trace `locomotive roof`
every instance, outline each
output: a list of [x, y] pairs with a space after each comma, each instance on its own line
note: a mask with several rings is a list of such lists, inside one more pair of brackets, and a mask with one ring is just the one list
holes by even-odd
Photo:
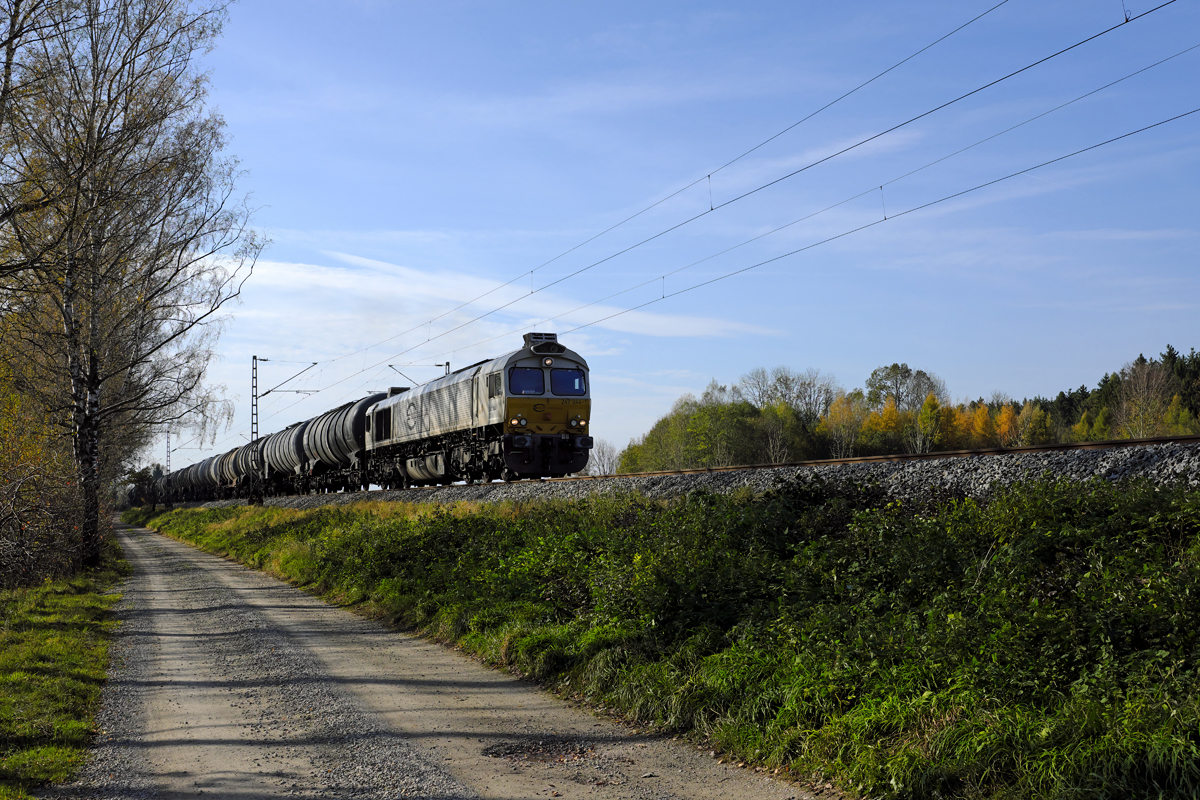
[[[503, 370], [511, 364], [526, 359], [539, 359], [546, 355], [533, 352], [528, 346], [510, 352], [493, 359], [484, 360], [463, 368], [407, 391], [379, 401], [369, 411], [399, 404], [411, 399], [415, 396], [463, 381], [472, 380], [477, 371], [489, 373]], [[554, 353], [554, 358], [561, 358], [575, 361], [587, 369], [587, 362], [573, 350], [564, 348], [562, 352]]]

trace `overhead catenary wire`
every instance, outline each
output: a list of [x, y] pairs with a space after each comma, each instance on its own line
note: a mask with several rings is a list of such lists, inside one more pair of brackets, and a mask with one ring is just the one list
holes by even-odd
[[[929, 110], [848, 146], [842, 149], [714, 206], [616, 252], [535, 289], [532, 284], [532, 273], [585, 244], [584, 242], [530, 271], [531, 291], [436, 335], [432, 334], [432, 322], [464, 308], [491, 294], [524, 278], [526, 273], [522, 273], [516, 277], [432, 319], [373, 344], [326, 362], [331, 363], [361, 353], [425, 327], [430, 326], [425, 342], [390, 355], [386, 358], [333, 383], [327, 389], [342, 383], [379, 366], [388, 360], [411, 352], [424, 344], [437, 340], [506, 309], [531, 296], [542, 292], [666, 235], [710, 214], [720, 210], [822, 164], [845, 154], [984, 91], [1093, 41], [1124, 26], [1129, 22], [1139, 20], [1177, 2], [1177, 0], [1166, 1], [1126, 20], [1092, 35], [968, 92], [943, 103]], [[670, 196], [589, 239], [591, 241], [670, 198]], [[732, 164], [765, 144], [764, 142], [734, 159], [722, 167]], [[963, 28], [963, 25], [912, 56], [909, 59]], [[966, 24], [973, 22], [1005, 3], [1000, 3]], [[689, 185], [686, 189], [708, 178], [707, 174]], [[273, 416], [295, 405], [294, 403], [276, 412]]]
[[[347, 381], [367, 372], [373, 371], [371, 370], [375, 368], [377, 372], [379, 368], [384, 362], [399, 356], [405, 355], [412, 352], [414, 350], [424, 346], [426, 344], [432, 342], [449, 335], [454, 332], [461, 330], [471, 324], [473, 324], [480, 320], [485, 319], [491, 315], [511, 306], [520, 301], [525, 299], [529, 296], [533, 294], [537, 294], [541, 292], [551, 288], [558, 284], [563, 282], [569, 279], [589, 270], [596, 266], [606, 263], [606, 261], [611, 260], [618, 257], [623, 254], [628, 252], [637, 247], [639, 247], [647, 243], [667, 234], [674, 230], [676, 230], [686, 224], [696, 221], [696, 219], [706, 216], [714, 211], [719, 210], [738, 201], [749, 197], [758, 192], [760, 192], [771, 186], [778, 184], [783, 181], [793, 177], [791, 176], [797, 175], [804, 172], [807, 170], [817, 166], [822, 163], [826, 163], [834, 158], [839, 156], [844, 155], [853, 150], [859, 148], [865, 144], [867, 144], [890, 133], [894, 132], [907, 125], [911, 125], [912, 123], [917, 121], [921, 119], [928, 118], [931, 114], [935, 114], [939, 110], [946, 108], [967, 98], [978, 94], [983, 91], [1003, 82], [1011, 78], [1018, 76], [1022, 73], [1032, 70], [1032, 68], [1036, 67], [1040, 65], [1045, 64], [1045, 62], [1058, 57], [1059, 56], [1068, 53], [1077, 48], [1083, 46], [1089, 42], [1095, 41], [1099, 38], [1117, 29], [1122, 27], [1125, 23], [1121, 23], [1110, 27], [1098, 32], [1095, 34], [1077, 42], [1061, 49], [1056, 52], [1036, 61], [1032, 62], [1032, 64], [1019, 68], [1020, 69], [1009, 73], [1002, 77], [994, 80], [981, 86], [978, 88], [957, 97], [952, 100], [943, 103], [936, 107], [929, 110], [912, 118], [900, 123], [900, 124], [890, 127], [885, 130], [870, 137], [863, 139], [858, 142], [851, 145], [841, 150], [834, 152], [835, 153], [822, 158], [820, 160], [810, 163], [805, 166], [795, 170], [792, 170], [792, 172], [781, 176], [780, 177], [768, 182], [751, 190], [731, 199], [727, 200], [722, 203], [715, 206], [713, 210], [704, 211], [683, 221], [673, 225], [671, 227], [661, 231], [657, 234], [650, 236], [643, 240], [639, 242], [634, 243], [634, 245], [624, 248], [616, 253], [614, 253], [603, 259], [598, 260], [593, 263], [583, 267], [579, 270], [572, 272], [565, 276], [559, 278], [552, 282], [546, 284], [539, 288], [534, 290], [530, 290], [530, 293], [527, 295], [523, 295], [514, 300], [505, 303], [501, 306], [494, 308], [487, 312], [471, 319], [470, 319], [459, 325], [454, 326], [449, 329], [442, 332], [438, 333], [438, 335], [433, 335], [432, 330], [432, 324], [434, 320], [442, 318], [447, 314], [451, 313], [469, 305], [478, 300], [478, 296], [476, 299], [468, 301], [459, 306], [458, 305], [455, 309], [451, 309], [451, 312], [446, 312], [446, 314], [439, 315], [439, 317], [434, 318], [431, 320], [422, 321], [420, 325], [413, 327], [413, 329], [399, 333], [395, 336], [387, 339], [383, 339], [383, 341], [375, 344], [370, 345], [366, 348], [362, 348], [358, 350], [356, 350], [351, 354], [347, 354], [347, 356], [339, 356], [334, 359], [329, 360], [321, 363], [331, 363], [343, 359], [349, 355], [355, 355], [374, 348], [374, 347], [378, 347], [378, 344], [382, 344], [404, 335], [407, 333], [415, 331], [420, 329], [420, 327], [430, 326], [430, 331], [428, 331], [428, 336], [425, 342], [421, 342], [420, 344], [413, 345], [413, 347], [408, 348], [397, 352], [399, 353], [392, 354], [387, 357], [382, 361], [371, 363], [371, 365], [366, 366], [353, 373], [351, 373], [345, 377], [335, 381], [329, 385], [324, 387], [320, 392], [327, 391], [334, 388], [336, 386], [343, 384]], [[1027, 120], [1021, 124], [1017, 126], [1013, 126], [1012, 128], [1007, 128], [1007, 130], [996, 134], [988, 138], [981, 140], [977, 143], [972, 145], [968, 145], [967, 148], [962, 149], [954, 152], [953, 153], [943, 157], [936, 161], [919, 168], [911, 172], [904, 175], [898, 176], [900, 177], [892, 180], [893, 181], [888, 181], [884, 184], [882, 186], [887, 186], [891, 184], [896, 181], [906, 178], [906, 176], [911, 175], [917, 172], [920, 172], [920, 170], [928, 168], [949, 158], [959, 154], [963, 151], [973, 148], [978, 145], [1000, 136], [1004, 133], [1006, 133], [1013, 130], [1021, 125], [1025, 125], [1029, 122], [1035, 119], [1039, 119], [1040, 117], [1053, 112], [1059, 108], [1067, 106], [1071, 103], [1077, 102], [1083, 98], [1095, 94], [1099, 91], [1121, 82], [1121, 80], [1125, 80], [1129, 78], [1146, 71], [1153, 67], [1175, 58], [1179, 55], [1189, 52], [1199, 46], [1194, 46], [1173, 55], [1161, 61], [1155, 62], [1157, 63], [1143, 68], [1137, 72], [1131, 73], [1127, 76], [1105, 85], [1101, 88], [1088, 93], [1088, 94], [1077, 97], [1072, 101], [1067, 102], [1069, 103], [1064, 103], [1060, 106], [1053, 108], [1042, 114], [1040, 114], [1031, 120]], [[704, 283], [695, 285], [695, 287], [691, 287], [676, 291], [673, 291], [673, 293], [665, 293], [665, 289], [663, 294], [657, 299], [646, 303], [642, 303], [642, 305], [633, 307], [625, 310], [625, 311], [610, 315], [607, 317], [596, 320], [594, 320], [586, 325], [581, 326], [566, 332], [570, 332], [580, 330], [584, 327], [601, 323], [601, 321], [606, 321], [607, 319], [611, 319], [620, 315], [634, 311], [639, 308], [645, 307], [648, 305], [653, 305], [654, 302], [660, 302], [667, 299], [671, 297], [677, 296], [681, 294], [687, 293], [693, 289], [699, 288], [703, 285], [707, 285], [707, 283]], [[1158, 5], [1153, 7], [1146, 11], [1129, 18], [1128, 22], [1134, 22], [1134, 21], [1145, 17], [1151, 14], [1171, 5], [1174, 5], [1177, 0], [1167, 0]], [[807, 248], [803, 248], [798, 251], [794, 251], [790, 253], [785, 253], [784, 255], [780, 255], [780, 257], [776, 257], [773, 259], [769, 259], [766, 261], [762, 261], [762, 263], [750, 266], [751, 267], [745, 267], [745, 269], [730, 273], [728, 275], [718, 278], [714, 278], [714, 282], [717, 279], [723, 279], [726, 277], [730, 277], [733, 275], [738, 275], [738, 273], [743, 272], [747, 270], [754, 269], [758, 266], [770, 263], [770, 261], [777, 260], [780, 258], [785, 258], [788, 256], [786, 255], [795, 254], [802, 251]], [[857, 233], [857, 231], [872, 227], [877, 224], [884, 221], [882, 219], [878, 219], [878, 221], [873, 222], [861, 228], [857, 228], [835, 236], [828, 240], [820, 242], [816, 242], [818, 246], [821, 243], [826, 243], [826, 241], [832, 241], [846, 235], [853, 233]], [[718, 255], [722, 254], [738, 247], [743, 246], [751, 241], [754, 241], [764, 236], [774, 233], [783, 228], [779, 228], [774, 230], [760, 236], [756, 236], [755, 239], [752, 239], [730, 248], [726, 249], [726, 251], [721, 251], [721, 253], [717, 253], [707, 258], [701, 260], [708, 260], [714, 258]], [[267, 417], [264, 417], [264, 419], [270, 419], [275, 416], [282, 413], [287, 410], [294, 407], [294, 405], [298, 404], [303, 401], [299, 398], [298, 401], [289, 404], [282, 408], [275, 411]], [[498, 287], [494, 288], [483, 295], [480, 295], [480, 297], [490, 294], [494, 293], [494, 291], [501, 289], [505, 287], [505, 285], [509, 285], [513, 282], [517, 281], [525, 276], [523, 272], [522, 275], [507, 283], [498, 285]], [[918, 209], [911, 209], [907, 211], [900, 213], [900, 215], [893, 215], [892, 217], [888, 217], [888, 219], [892, 219], [897, 218], [901, 216], [907, 215], [907, 213], [911, 213], [914, 211], [920, 210], [920, 207], [927, 207], [925, 206], [919, 206]], [[861, 192], [858, 196], [851, 198], [847, 198], [847, 200], [842, 200], [841, 203], [834, 205], [840, 205], [858, 197], [863, 197]], [[657, 282], [666, 277], [664, 276], [657, 276], [651, 280], [653, 281], [648, 281], [647, 283]], [[809, 218], [815, 215], [809, 215], [809, 217], [805, 217], [795, 222], [789, 223], [786, 225], [784, 225], [784, 228], [801, 221], [805, 218]], [[673, 275], [674, 272], [682, 271], [684, 269], [688, 269], [688, 267], [680, 267], [680, 269], [673, 272], [667, 272], [666, 275], [667, 276]], [[875, 186], [871, 188], [866, 193], [872, 192], [880, 190], [881, 186]], [[604, 300], [598, 300], [581, 307], [582, 308], [586, 308], [587, 306], [594, 305], [599, 302], [604, 302]], [[991, 184], [987, 184], [985, 185], [981, 185], [972, 189], [967, 191], [975, 191], [986, 186]], [[1030, 169], [1036, 169], [1043, 166], [1048, 166], [1049, 163], [1055, 163], [1053, 162], [1046, 162], [1046, 164], [1039, 164], [1039, 167], [1035, 167]], [[951, 196], [937, 201], [938, 204], [945, 200], [951, 199], [957, 196]], [[624, 294], [624, 291], [632, 290], [632, 288], [638, 288], [633, 286], [631, 289], [621, 291], [615, 295], [610, 295], [610, 297], [619, 295], [620, 294]], [[997, 179], [1000, 180], [1005, 180], [1019, 174], [1025, 174], [1023, 173], [1015, 173], [1017, 174], [1010, 175], [1003, 179]], [[1071, 154], [1062, 158], [1066, 158], [1075, 155], [1079, 155], [1079, 152], [1086, 152], [1086, 150], [1080, 151], [1075, 154]], [[484, 339], [484, 342], [493, 341], [493, 339], [499, 337], [493, 337], [489, 339]], [[1141, 132], [1141, 130], [1125, 135], [1127, 136], [1133, 136], [1133, 134]], [[821, 213], [830, 209], [824, 209], [824, 210], [816, 212], [814, 213]], [[1095, 146], [1103, 146], [1103, 144], [1109, 144], [1107, 143], [1103, 143]], [[750, 150], [743, 155], [749, 155]], [[995, 6], [991, 8], [993, 9], [999, 6]], [[703, 178], [696, 181], [705, 180]], [[648, 206], [647, 211], [650, 207], [654, 206]], [[1148, 130], [1148, 128], [1144, 128], [1144, 130]], [[780, 136], [776, 133], [776, 137]], [[540, 269], [540, 267], [536, 267], [536, 269]], [[562, 317], [561, 313], [558, 317]], [[463, 348], [455, 348], [456, 350]], [[555, 320], [557, 318], [550, 318]], [[961, 29], [955, 29], [960, 31]], [[1170, 119], [1165, 121], [1171, 121]], [[1119, 139], [1124, 137], [1118, 137]], [[766, 142], [762, 143], [766, 145]], [[1026, 169], [1025, 172], [1029, 172]], [[698, 260], [697, 263], [701, 263]], [[222, 441], [227, 441], [228, 437], [227, 439]], [[1149, 126], [1152, 127], [1157, 127], [1155, 126]], [[836, 207], [834, 206], [828, 206], [831, 207]], [[573, 312], [567, 312], [570, 313], [575, 313]], [[663, 199], [668, 199], [667, 197]], [[816, 246], [815, 244], [811, 246]], [[374, 378], [372, 376], [372, 381]], [[909, 57], [912, 58], [912, 56]], [[644, 284], [639, 285], [645, 285]]]
[[[1053, 53], [909, 119], [777, 178], [722, 203], [711, 210], [703, 211], [668, 228], [544, 285], [531, 294], [540, 293], [678, 229], [709, 214], [726, 207], [812, 168], [844, 154], [946, 108], [1057, 57], [1069, 52], [1123, 26], [1124, 22], [1108, 28]], [[439, 339], [516, 304], [530, 295], [523, 295], [427, 339], [425, 343]], [[1140, 19], [1172, 4], [1178, 0], [1168, 0], [1161, 4], [1134, 17], [1130, 21]], [[414, 351], [419, 344], [388, 357], [393, 358]]]
[[[430, 335], [423, 344], [442, 338], [514, 305], [531, 296], [542, 292], [679, 229], [706, 216], [747, 198], [779, 183], [845, 154], [918, 121], [1080, 47], [1124, 26], [1125, 22], [1105, 29], [1073, 44], [911, 118], [765, 183], [677, 223], [667, 228], [546, 284], [521, 296], [435, 335]], [[1136, 21], [1179, 1], [1167, 0], [1159, 5], [1130, 18], [1129, 22]], [[420, 325], [400, 333], [384, 342], [397, 338], [429, 324], [424, 322]], [[421, 345], [414, 346], [387, 357], [394, 358], [411, 352]], [[473, 300], [458, 306], [455, 311], [476, 301]], [[377, 363], [363, 370], [374, 368]]]
[[[704, 258], [622, 290], [546, 319], [534, 325], [539, 325], [577, 312], [652, 283], [663, 282], [663, 291], [658, 299], [660, 301], [691, 290], [691, 288], [669, 294], [665, 292], [665, 278], [671, 276], [742, 247], [790, 227], [836, 208], [872, 192], [880, 190], [882, 186], [888, 186], [945, 161], [953, 157], [1031, 123], [1046, 116], [1123, 82], [1192, 51], [1200, 48], [1200, 43], [1182, 50], [1126, 75], [1051, 108], [1025, 120], [959, 149], [917, 168], [863, 191], [781, 226], [720, 251]], [[469, 345], [428, 357], [433, 358], [439, 358], [455, 351], [477, 346], [512, 335], [511, 331], [495, 336], [484, 339]], [[334, 382], [325, 388], [330, 389], [380, 366], [384, 362], [380, 362], [368, 366]], [[586, 327], [602, 322], [615, 316], [644, 307], [644, 304], [623, 312], [596, 320], [582, 327]], [[272, 418], [303, 401], [298, 400], [274, 412], [265, 418]], [[412, 351], [415, 347], [389, 357], [394, 358]], [[326, 370], [324, 365], [332, 362], [322, 362], [323, 366], [318, 372], [318, 376]], [[378, 370], [367, 382], [375, 380], [379, 374]], [[917, 208], [903, 213], [908, 214]], [[886, 219], [895, 219], [895, 215]], [[771, 263], [767, 261], [762, 263]]]
[[[1200, 107], [1160, 121], [1038, 164], [945, 196], [892, 215], [887, 220], [878, 219], [810, 244], [682, 289], [600, 318], [564, 331], [560, 335], [566, 335], [690, 292], [773, 263], [874, 227], [886, 221], [890, 222], [965, 195], [1100, 148], [1200, 112]], [[368, 367], [358, 373], [346, 377], [343, 382], [374, 367]], [[660, 277], [656, 277], [648, 282], [656, 282]], [[874, 187], [863, 194], [875, 191]]]
[[[780, 226], [698, 260], [572, 309], [533, 324], [539, 326], [570, 315], [640, 288], [662, 281], [664, 288], [659, 300], [665, 299], [665, 278], [675, 275], [820, 215], [944, 162], [954, 157], [1020, 128], [1179, 57], [1200, 48], [1199, 43], [1182, 50], [1067, 101], [1059, 104], [1009, 127], [891, 179], [878, 186], [867, 189]], [[432, 356], [436, 358], [461, 350], [478, 346], [513, 335], [522, 329], [516, 329]], [[885, 206], [883, 218], [888, 219]]]
[[638, 305], [562, 332], [565, 335], [663, 301], [747, 272], [876, 226], [957, 198], [1082, 154], [1192, 115], [1200, 112], [1200, 107], [1059, 157], [920, 205], [894, 215], [887, 219], [879, 219], [805, 246], [773, 257], [672, 293], [663, 298], [655, 298]]
[[706, 180], [709, 185], [710, 211], [712, 207], [711, 176], [731, 166], [895, 70], [1008, 3], [1010, 0], [1001, 1], [889, 67], [878, 73], [716, 168], [708, 171], [700, 177], [562, 252], [526, 272], [522, 272], [511, 279], [426, 321], [415, 327], [331, 360], [336, 361], [353, 356], [394, 340], [456, 312], [524, 279], [528, 273], [531, 280], [531, 294], [535, 293], [532, 284], [533, 273], [551, 264], [619, 228]]

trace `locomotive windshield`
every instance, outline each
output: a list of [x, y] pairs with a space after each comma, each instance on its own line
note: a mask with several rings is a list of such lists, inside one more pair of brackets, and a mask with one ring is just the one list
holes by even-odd
[[510, 370], [509, 381], [510, 392], [515, 395], [543, 395], [545, 390], [543, 371], [539, 368], [530, 368], [516, 367]]
[[583, 370], [577, 369], [551, 369], [551, 387], [553, 394], [560, 396], [583, 396], [586, 392], [585, 376]]

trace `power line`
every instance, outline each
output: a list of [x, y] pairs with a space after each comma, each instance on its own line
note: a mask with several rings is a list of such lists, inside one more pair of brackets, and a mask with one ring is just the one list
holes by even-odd
[[[540, 326], [635, 290], [655, 283], [728, 253], [846, 204], [887, 186], [891, 185], [1060, 110], [1199, 48], [1198, 44], [1185, 49], [1040, 113], [1023, 121], [903, 174], [792, 221], [676, 269], [538, 322], [533, 326]], [[471, 348], [513, 335], [523, 329], [516, 329], [511, 331], [433, 356], [437, 358], [457, 351]], [[665, 298], [665, 292], [660, 300]]]
[[[368, 350], [415, 331], [479, 301], [517, 282], [609, 233], [704, 181], [709, 180], [711, 194], [711, 177], [842, 101], [981, 19], [1010, 1], [1002, 0], [996, 4], [898, 62], [863, 82], [727, 162], [671, 193], [533, 268], [457, 306], [414, 327], [373, 344], [331, 360], [336, 361]], [[610, 257], [622, 254], [625, 250]]]
[[[435, 336], [431, 334], [424, 342], [393, 354], [384, 359], [331, 384], [328, 388], [332, 388], [372, 369], [376, 369], [389, 359], [404, 355], [431, 341], [437, 340], [499, 312], [533, 295], [538, 294], [550, 288], [657, 239], [686, 225], [788, 179], [840, 156], [953, 105], [1080, 47], [1120, 28], [1131, 22], [1138, 20], [1177, 2], [1177, 0], [1167, 0], [1161, 4], [1112, 26], [979, 87], [885, 130], [857, 142], [840, 150], [775, 179], [693, 216], [604, 258], [583, 267], [537, 289], [532, 289], [528, 295], [523, 295], [440, 333]], [[432, 324], [436, 319], [440, 319], [524, 278], [526, 274], [531, 275], [534, 271], [552, 262], [548, 261], [528, 273], [524, 273], [499, 286], [436, 317], [367, 347], [331, 360], [331, 362], [363, 352]], [[280, 413], [295, 405], [294, 403], [275, 413]], [[706, 178], [701, 178], [689, 185], [695, 185]], [[1004, 4], [1002, 3], [988, 10], [985, 14]], [[946, 35], [951, 35], [965, 25]], [[658, 202], [663, 202], [670, 197]]]
[[936, 45], [1007, 3], [1009, 0], [1005, 0], [992, 7], [913, 54], [842, 95], [771, 137], [733, 159], [710, 173], [707, 177], [717, 173], [747, 156], [837, 103], [846, 98]]
[[[1178, 0], [1167, 0], [1161, 4], [1126, 21], [1108, 28], [951, 100], [943, 103], [929, 110], [802, 167], [706, 210], [606, 257], [590, 264], [517, 298], [429, 338], [424, 342], [389, 356], [393, 358], [409, 353], [422, 345], [448, 335], [509, 307], [532, 295], [541, 292], [665, 235], [690, 223], [808, 170], [911, 124], [1007, 80], [1021, 74], [1135, 21], [1175, 3]], [[423, 323], [397, 335], [392, 340], [431, 323]], [[379, 364], [374, 364], [356, 374], [375, 368]], [[474, 300], [457, 307], [462, 308]]]
[[[1049, 109], [1001, 131], [935, 160], [915, 169], [832, 204], [771, 230], [696, 261], [617, 292], [541, 321], [534, 325], [540, 325], [577, 312], [656, 282], [728, 253], [824, 213], [878, 190], [879, 186], [888, 186], [990, 141], [1098, 93], [1199, 48], [1199, 44], [1185, 49], [1126, 75]], [[363, 385], [376, 380], [383, 370], [379, 368], [383, 361], [366, 367], [343, 378], [329, 385], [326, 389], [332, 388], [373, 369], [378, 370]], [[430, 358], [438, 358], [457, 351], [474, 347], [512, 335], [517, 330], [509, 332], [475, 342], [470, 345], [443, 352]], [[303, 400], [297, 400], [274, 412], [265, 418], [274, 417], [299, 404]], [[587, 327], [628, 312], [620, 313], [599, 319], [580, 327]], [[665, 293], [657, 299], [659, 301], [684, 292], [677, 292], [670, 294]], [[314, 380], [324, 373], [326, 367], [322, 366]], [[637, 310], [647, 304], [642, 304], [627, 311]], [[404, 364], [400, 366], [422, 366], [418, 364]], [[784, 257], [802, 251], [794, 251], [779, 258]], [[221, 444], [234, 437], [227, 437]], [[405, 353], [417, 348], [409, 348]], [[312, 363], [310, 362], [295, 362], [299, 363]], [[911, 213], [911, 210], [903, 214]], [[892, 219], [899, 215], [893, 215]], [[767, 261], [761, 264], [771, 263]], [[332, 362], [320, 362], [326, 364]], [[392, 358], [397, 356], [388, 356]]]
[[[832, 154], [829, 155], [810, 163], [805, 166], [795, 170], [771, 181], [746, 192], [722, 203], [712, 207], [708, 210], [687, 219], [670, 227], [665, 230], [651, 236], [600, 260], [581, 268], [546, 285], [535, 290], [531, 288], [529, 295], [524, 295], [476, 317], [440, 333], [435, 336], [431, 335], [428, 337], [426, 341], [414, 346], [393, 354], [381, 361], [366, 367], [339, 380], [319, 391], [325, 391], [347, 381], [372, 369], [377, 369], [389, 359], [395, 358], [408, 353], [429, 342], [439, 339], [468, 326], [504, 309], [509, 307], [530, 296], [541, 292], [593, 268], [608, 261], [656, 239], [707, 215], [755, 194], [763, 190], [806, 171], [814, 167], [827, 162], [839, 156], [843, 155], [884, 136], [931, 115], [950, 106], [999, 84], [1009, 79], [1028, 71], [1057, 57], [1063, 55], [1076, 49], [1128, 24], [1130, 22], [1136, 21], [1145, 17], [1177, 2], [1177, 0], [1166, 0], [1166, 1], [1140, 14], [1128, 17], [1127, 19], [1118, 24], [1105, 29], [1082, 40], [1027, 65], [1026, 66], [1005, 75], [979, 87], [971, 91], [957, 97], [923, 113], [918, 115], [878, 133], [857, 142]], [[506, 283], [494, 288], [474, 299], [461, 304], [454, 309], [430, 320], [422, 322], [421, 324], [379, 342], [373, 345], [358, 350], [343, 356], [333, 359], [326, 363], [331, 363], [356, 354], [360, 353], [378, 346], [379, 345], [395, 339], [429, 325], [437, 319], [441, 319], [450, 313], [465, 307], [490, 294], [523, 278], [525, 274], [529, 274], [532, 275], [532, 272], [552, 262], [548, 261], [533, 270], [529, 273], [525, 273], [513, 279]], [[567, 331], [567, 333], [605, 321], [612, 318], [646, 306], [656, 302], [660, 302], [665, 299], [691, 290], [707, 284], [700, 284], [696, 286], [681, 291], [668, 294], [664, 293], [660, 298], [616, 314], [592, 322], [587, 325]], [[765, 261], [748, 268], [713, 280], [720, 280], [750, 269], [752, 269], [775, 260], [800, 252], [807, 248], [802, 248], [802, 249]], [[880, 220], [861, 228], [845, 233], [826, 241], [832, 241], [832, 240], [866, 228], [867, 227], [871, 227], [885, 220]], [[298, 404], [301, 400], [299, 400], [289, 405], [270, 415], [272, 417], [277, 415]], [[734, 161], [728, 162], [731, 164], [738, 160], [764, 144], [766, 144], [765, 140], [764, 142], [736, 159]], [[970, 21], [973, 22], [983, 16], [1005, 3], [1001, 3], [990, 9], [982, 15]], [[898, 215], [894, 215], [891, 219], [907, 214], [920, 209], [913, 209]], [[927, 49], [945, 38], [947, 38], [945, 36], [923, 49]], [[947, 35], [947, 36], [951, 35], [966, 26], [964, 25]], [[693, 186], [706, 178], [701, 178], [691, 184]], [[908, 58], [910, 59], [924, 51], [919, 51]], [[654, 205], [659, 204], [670, 198], [668, 196]], [[647, 210], [655, 206], [649, 206], [641, 212], [638, 213], [640, 214]], [[894, 69], [904, 62], [901, 62], [890, 69]], [[787, 131], [784, 131], [771, 138], [775, 138]], [[986, 184], [975, 188], [977, 189], [990, 184]], [[874, 191], [877, 187], [873, 187], [870, 191]], [[950, 197], [942, 199], [944, 200], [951, 199]], [[583, 244], [571, 249], [574, 250]], [[628, 219], [632, 219], [639, 215], [634, 215], [635, 216]], [[604, 234], [603, 233], [596, 235], [599, 236]], [[1141, 132], [1139, 131], [1135, 131], [1134, 133]], [[824, 241], [817, 244], [825, 243]], [[1050, 164], [1054, 162], [1046, 162]], [[1038, 165], [1042, 167], [1046, 165]], [[654, 280], [658, 280], [661, 278], [657, 278]], [[975, 191], [973, 189], [968, 191]], [[623, 222], [618, 224], [625, 224]], [[1036, 167], [1030, 169], [1036, 169]], [[570, 250], [565, 252], [571, 252]], [[881, 74], [886, 74], [886, 72]], [[819, 111], [814, 113], [819, 113]], [[1014, 177], [1015, 175], [1009, 177]], [[552, 261], [556, 259], [551, 259]]]
[[662, 301], [715, 283], [862, 231], [870, 228], [931, 207], [1073, 157], [1200, 112], [1200, 107], [1062, 156], [946, 196], [893, 215], [886, 219], [879, 219], [806, 246], [791, 251], [669, 294], [563, 332], [566, 335]]

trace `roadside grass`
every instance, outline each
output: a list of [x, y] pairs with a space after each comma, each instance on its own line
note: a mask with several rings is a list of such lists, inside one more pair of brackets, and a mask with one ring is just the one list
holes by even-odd
[[69, 780], [84, 760], [106, 674], [108, 645], [115, 626], [109, 612], [120, 596], [106, 593], [129, 571], [114, 540], [105, 543], [101, 568], [69, 580], [50, 582], [28, 589], [0, 591], [0, 725], [0, 799], [30, 798], [33, 790], [48, 783]]
[[694, 494], [669, 504], [631, 496], [513, 505], [450, 506], [370, 503], [303, 511], [263, 508], [175, 511], [146, 520], [151, 526], [477, 654], [556, 689], [619, 711], [635, 723], [706, 739], [732, 757], [806, 781], [832, 782], [848, 793], [874, 797], [1036, 798], [1197, 797], [1200, 786], [1200, 491], [1141, 483], [1071, 482], [1046, 479], [1009, 487], [986, 502], [932, 497], [920, 504], [889, 502], [877, 487], [790, 483], [762, 497]]

